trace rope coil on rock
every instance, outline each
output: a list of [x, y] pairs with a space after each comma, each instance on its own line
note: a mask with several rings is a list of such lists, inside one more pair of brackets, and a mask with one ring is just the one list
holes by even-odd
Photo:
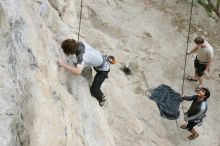
[[163, 84], [153, 89], [148, 90], [146, 93], [146, 94], [150, 99], [155, 101], [156, 102], [158, 107], [160, 111], [160, 114], [161, 116], [170, 120], [174, 120], [178, 118], [180, 114], [179, 108], [181, 100], [180, 95], [180, 94], [176, 92], [170, 87], [167, 85]]

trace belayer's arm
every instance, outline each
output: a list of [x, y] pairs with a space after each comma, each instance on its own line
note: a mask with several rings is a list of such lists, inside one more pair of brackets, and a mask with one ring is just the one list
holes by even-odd
[[197, 51], [199, 48], [197, 45], [196, 47], [195, 47], [189, 52], [187, 52], [187, 55], [189, 55]]
[[183, 100], [192, 101], [195, 97], [195, 95], [191, 95], [193, 96], [183, 96], [182, 98]]

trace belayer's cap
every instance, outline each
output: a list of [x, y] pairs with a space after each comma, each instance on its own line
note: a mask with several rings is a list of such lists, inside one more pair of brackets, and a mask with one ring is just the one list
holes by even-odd
[[111, 64], [115, 64], [116, 62], [115, 57], [110, 55], [110, 56], [107, 57], [108, 62]]

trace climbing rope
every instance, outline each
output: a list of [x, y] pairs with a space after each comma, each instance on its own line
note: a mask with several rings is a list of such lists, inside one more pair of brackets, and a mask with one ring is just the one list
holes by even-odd
[[81, 0], [81, 4], [80, 13], [79, 25], [78, 36], [78, 41], [79, 43], [79, 39], [81, 26], [82, 12], [83, 0]]
[[[185, 52], [185, 56], [184, 67], [183, 71], [184, 70], [183, 74], [182, 83], [182, 92], [181, 92], [183, 96], [184, 92], [185, 78], [186, 74], [185, 76], [186, 72], [186, 69], [187, 55], [189, 43], [189, 39], [191, 28], [192, 13], [193, 7], [193, 0], [191, 1], [190, 16], [189, 20], [188, 33], [187, 40], [187, 44]], [[181, 102], [181, 104], [183, 115], [185, 113], [184, 110], [183, 102]], [[176, 124], [178, 128], [179, 126], [177, 120], [176, 119]]]
[[182, 84], [182, 94], [184, 94], [184, 90], [185, 80], [185, 72], [186, 68], [187, 54], [188, 48], [189, 44], [188, 46], [189, 42], [189, 38], [191, 27], [192, 13], [193, 4], [193, 0], [192, 0], [191, 5], [190, 16], [189, 23], [188, 32], [187, 41], [187, 45], [185, 53], [185, 58], [184, 67], [184, 71], [182, 81], [183, 81]]
[[[78, 43], [79, 41], [80, 34], [81, 26], [82, 12], [83, 4], [83, 0], [81, 0], [80, 14], [79, 25], [78, 29], [79, 27], [78, 32]], [[77, 88], [76, 92], [75, 97], [79, 97], [78, 96], [79, 87], [78, 85]], [[77, 80], [79, 86], [79, 84], [80, 84], [80, 80]]]
[[[183, 73], [182, 84], [182, 96], [184, 93], [185, 77], [186, 69], [187, 53], [189, 44], [189, 38], [191, 27], [192, 14], [193, 4], [193, 0], [191, 2], [191, 7], [190, 14], [189, 23], [188, 32], [187, 41], [187, 45], [185, 53], [184, 70], [183, 68], [184, 72]], [[180, 103], [182, 104], [182, 110], [184, 114], [183, 104], [184, 103]]]

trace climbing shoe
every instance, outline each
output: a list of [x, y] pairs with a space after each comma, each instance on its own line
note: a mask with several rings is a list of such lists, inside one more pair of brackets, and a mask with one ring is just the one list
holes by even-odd
[[105, 106], [104, 105], [106, 101], [106, 99], [102, 99], [104, 100], [99, 101], [99, 105], [101, 106]]

